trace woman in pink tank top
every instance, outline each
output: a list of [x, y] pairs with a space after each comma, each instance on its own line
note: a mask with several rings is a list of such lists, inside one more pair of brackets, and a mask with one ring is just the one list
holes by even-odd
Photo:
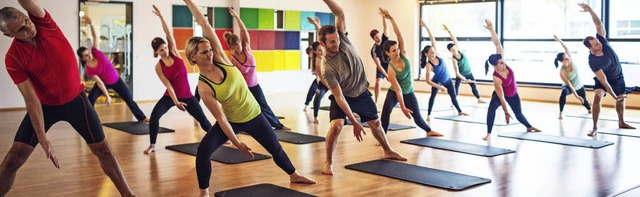
[[186, 111], [197, 120], [204, 131], [208, 131], [212, 126], [206, 117], [199, 103], [199, 98], [191, 93], [187, 75], [186, 67], [183, 60], [179, 56], [175, 41], [170, 29], [157, 7], [153, 5], [153, 13], [160, 18], [168, 43], [163, 39], [159, 37], [154, 38], [151, 43], [154, 53], [154, 57], [160, 56], [160, 59], [156, 65], [155, 70], [160, 80], [167, 89], [164, 94], [154, 107], [151, 116], [149, 124], [150, 140], [150, 146], [143, 152], [147, 154], [154, 152], [156, 143], [157, 136], [159, 129], [159, 120], [169, 109], [176, 105], [182, 111]]
[[251, 50], [250, 43], [250, 36], [243, 22], [235, 11], [231, 9], [228, 10], [237, 23], [240, 29], [240, 36], [234, 34], [230, 32], [225, 32], [224, 37], [226, 42], [233, 51], [232, 57], [230, 58], [232, 62], [241, 72], [248, 86], [251, 93], [259, 104], [264, 115], [273, 128], [280, 130], [291, 130], [291, 129], [282, 124], [269, 106], [262, 90], [258, 83], [256, 70], [256, 62]]
[[522, 112], [520, 99], [517, 90], [517, 86], [513, 71], [506, 64], [502, 56], [503, 54], [503, 50], [497, 34], [493, 28], [493, 24], [487, 18], [485, 28], [490, 31], [492, 40], [495, 46], [496, 46], [497, 54], [492, 54], [485, 63], [485, 74], [488, 74], [489, 64], [490, 64], [494, 67], [493, 80], [495, 89], [490, 102], [487, 115], [487, 135], [482, 139], [488, 141], [490, 138], [497, 108], [501, 106], [505, 114], [506, 123], [509, 124], [511, 116], [506, 106], [508, 103], [516, 117], [516, 119], [526, 127], [527, 127], [527, 132], [540, 132], [540, 130], [530, 125], [526, 118]]
[[131, 92], [119, 75], [107, 56], [105, 56], [102, 51], [98, 50], [98, 39], [90, 18], [85, 16], [82, 21], [90, 26], [91, 33], [93, 40], [91, 49], [87, 49], [86, 47], [81, 47], [76, 51], [82, 64], [85, 69], [87, 76], [91, 77], [95, 82], [94, 86], [87, 97], [93, 106], [100, 95], [105, 95], [107, 105], [109, 105], [113, 102], [109, 94], [108, 89], [114, 90], [125, 102], [136, 119], [140, 122], [148, 122], [149, 120], [140, 109], [132, 97]]

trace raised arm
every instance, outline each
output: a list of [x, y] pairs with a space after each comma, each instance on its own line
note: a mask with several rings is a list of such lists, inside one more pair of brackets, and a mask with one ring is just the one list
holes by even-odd
[[406, 56], [406, 52], [403, 38], [399, 28], [398, 27], [394, 19], [386, 9], [380, 8], [379, 9], [381, 13], [385, 18], [389, 19], [392, 25], [394, 32], [396, 35], [397, 36], [398, 48], [399, 49], [402, 56]]
[[[317, 35], [317, 31], [318, 33], [321, 27], [320, 24], [320, 20], [316, 15], [315, 20], [310, 17], [307, 17], [307, 21], [311, 24], [314, 25], [316, 32]], [[316, 41], [320, 42], [320, 37], [316, 35]]]
[[432, 46], [434, 53], [435, 51], [436, 56], [440, 56], [439, 55], [436, 49], [436, 41], [432, 33], [429, 28], [423, 20], [421, 18], [420, 22], [422, 27], [423, 26], [425, 28], [429, 36], [431, 43], [431, 48]]
[[565, 55], [568, 55], [566, 56], [571, 57], [570, 54], [570, 52], [568, 48], [562, 40], [563, 39], [561, 39], [555, 35], [554, 34], [554, 39], [561, 44], [561, 45], [564, 49], [565, 51]]
[[175, 40], [174, 36], [173, 36], [169, 26], [168, 25], [165, 20], [158, 8], [154, 5], [153, 6], [153, 13], [160, 18], [162, 24], [163, 30], [165, 33], [168, 45], [169, 52], [176, 56], [180, 56], [179, 55], [175, 41]]
[[89, 25], [91, 33], [92, 39], [92, 46], [90, 47], [94, 48], [99, 49], [98, 42], [98, 40], [95, 29], [92, 22], [91, 18], [85, 15], [83, 18], [84, 23], [88, 25]]
[[345, 17], [343, 9], [333, 0], [324, 0], [324, 1], [332, 12], [334, 14], [335, 18], [336, 27], [339, 32], [346, 33], [346, 30]]
[[443, 25], [443, 29], [448, 32], [453, 43], [456, 47], [460, 46], [458, 45], [458, 41], [456, 37], [444, 23]]
[[205, 38], [209, 40], [211, 46], [214, 53], [214, 60], [221, 63], [230, 65], [231, 62], [224, 53], [221, 43], [214, 31], [214, 29], [203, 14], [200, 11], [196, 5], [190, 0], [182, 0], [184, 1], [194, 17], [197, 23], [202, 27], [203, 33]]
[[493, 26], [492, 22], [488, 19], [485, 19], [485, 23], [486, 23], [484, 27], [491, 32], [491, 39], [494, 44], [496, 48], [496, 53], [499, 54], [503, 55], [503, 49], [497, 34], [494, 29]]
[[[389, 35], [388, 32], [388, 26], [387, 24], [385, 15], [382, 15], [383, 32], [383, 35], [387, 36]], [[388, 11], [387, 12], [388, 14]]]
[[596, 14], [591, 8], [590, 6], [584, 3], [579, 3], [578, 5], [583, 9], [582, 12], [589, 12], [595, 25], [596, 25], [597, 32], [600, 36], [605, 37], [606, 35], [606, 30], [605, 30], [601, 20], [600, 20]]
[[38, 0], [18, 0], [18, 1], [22, 8], [24, 8], [29, 14], [37, 17], [42, 18], [46, 15], [46, 13], [44, 9], [40, 4]]
[[238, 25], [240, 30], [240, 34], [241, 44], [244, 49], [251, 50], [250, 47], [250, 36], [245, 25], [242, 20], [239, 16], [233, 9], [232, 7], [228, 7], [228, 9], [230, 13], [230, 15], [234, 18]]

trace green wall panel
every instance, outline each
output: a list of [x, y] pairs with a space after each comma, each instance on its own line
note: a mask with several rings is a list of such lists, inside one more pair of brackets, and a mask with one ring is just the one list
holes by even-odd
[[193, 17], [190, 11], [187, 6], [179, 5], [173, 5], [172, 12], [173, 19], [172, 24], [175, 29], [175, 27], [192, 28], [193, 26]]
[[274, 9], [259, 9], [259, 11], [258, 15], [259, 19], [258, 18], [259, 24], [258, 22], [259, 29], [269, 30], [273, 30], [274, 28]]
[[228, 8], [217, 7], [215, 8], [214, 9], [214, 27], [217, 28], [232, 28], [233, 20], [230, 14], [229, 13]]
[[301, 21], [300, 12], [301, 11], [285, 11], [285, 16], [284, 21], [285, 19], [285, 25], [284, 29], [287, 30], [300, 30]]
[[240, 11], [240, 16], [247, 29], [258, 29], [258, 11], [259, 13], [258, 9], [254, 8], [241, 8]]

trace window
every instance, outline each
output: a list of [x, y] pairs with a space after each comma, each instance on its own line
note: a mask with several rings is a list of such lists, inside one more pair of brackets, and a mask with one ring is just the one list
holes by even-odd
[[613, 1], [610, 1], [610, 6], [611, 10], [616, 10], [610, 12], [610, 25], [609, 38], [640, 38], [640, 14], [637, 13], [637, 10], [640, 6], [640, 1], [634, 0], [617, 0]]

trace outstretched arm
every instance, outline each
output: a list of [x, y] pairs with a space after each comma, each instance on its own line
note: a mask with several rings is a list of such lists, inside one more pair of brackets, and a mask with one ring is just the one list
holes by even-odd
[[[404, 42], [402, 35], [394, 19], [386, 9], [380, 8], [379, 7], [380, 12], [385, 16], [385, 18], [389, 19], [391, 23], [395, 33], [397, 37], [398, 47], [402, 56], [406, 56], [406, 54]], [[433, 40], [432, 43], [434, 43]]]
[[[307, 20], [310, 24], [314, 25], [316, 32], [316, 34], [318, 33], [321, 27], [320, 24], [320, 20], [316, 15], [315, 20], [310, 17], [307, 17]], [[320, 41], [320, 37], [316, 35], [316, 42], [317, 41], [319, 42]]]
[[98, 42], [98, 40], [95, 29], [93, 25], [92, 21], [89, 17], [85, 15], [83, 18], [84, 23], [89, 25], [91, 33], [92, 39], [92, 46], [90, 47], [94, 48], [99, 49]]
[[345, 33], [346, 31], [345, 17], [343, 9], [333, 0], [324, 0], [324, 1], [332, 12], [334, 14], [335, 18], [336, 27], [339, 32], [341, 32]]
[[435, 51], [436, 56], [440, 56], [439, 55], [436, 49], [436, 41], [432, 33], [429, 28], [423, 20], [421, 18], [420, 24], [421, 22], [421, 26], [423, 26], [426, 30], [429, 36], [431, 43], [431, 48], [432, 46], [434, 53]]
[[24, 8], [29, 14], [37, 17], [42, 18], [46, 15], [46, 13], [44, 9], [40, 4], [38, 0], [18, 0], [18, 1], [22, 8]]
[[493, 26], [492, 22], [488, 19], [485, 19], [485, 23], [486, 23], [484, 27], [488, 30], [489, 30], [491, 34], [491, 38], [496, 48], [496, 53], [499, 54], [503, 55], [503, 49], [497, 34], [494, 29]]
[[196, 5], [190, 0], [182, 0], [184, 1], [194, 17], [197, 23], [202, 27], [203, 33], [205, 38], [209, 40], [211, 46], [214, 53], [214, 61], [229, 65], [231, 64], [231, 62], [224, 53], [221, 43], [214, 31], [214, 29], [203, 14], [200, 11]]
[[561, 45], [564, 49], [565, 50], [565, 54], [569, 57], [571, 57], [570, 54], [570, 52], [568, 48], [562, 40], [563, 39], [561, 39], [555, 35], [554, 34], [554, 39], [561, 44]]
[[163, 29], [163, 30], [165, 33], [168, 45], [169, 52], [176, 56], [180, 56], [179, 55], [175, 41], [175, 38], [174, 38], [170, 29], [164, 18], [158, 8], [154, 5], [153, 6], [153, 13], [160, 18]]
[[591, 8], [590, 6], [584, 3], [579, 3], [578, 5], [583, 9], [582, 12], [589, 12], [595, 25], [596, 25], [597, 32], [600, 36], [605, 37], [606, 35], [606, 30], [605, 30], [601, 20], [600, 20], [596, 14]]
[[453, 34], [447, 26], [443, 24], [443, 29], [448, 32], [452, 41], [455, 46], [459, 48], [457, 37]]
[[[385, 15], [382, 15], [383, 32], [383, 35], [388, 36], [388, 28]], [[387, 12], [388, 14], [388, 11]]]
[[250, 51], [250, 37], [246, 27], [242, 20], [239, 16], [233, 9], [232, 7], [228, 7], [230, 13], [233, 18], [234, 18], [238, 25], [240, 30], [240, 36], [242, 47], [247, 50]]

